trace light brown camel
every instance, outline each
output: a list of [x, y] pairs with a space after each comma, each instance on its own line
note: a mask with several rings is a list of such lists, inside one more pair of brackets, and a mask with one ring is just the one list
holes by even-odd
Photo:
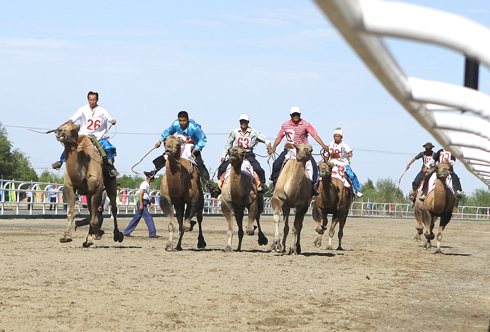
[[[166, 165], [166, 170], [161, 183], [160, 207], [167, 217], [168, 221], [169, 238], [165, 249], [166, 251], [183, 250], [181, 245], [184, 232], [192, 230], [191, 220], [196, 214], [199, 227], [198, 244], [198, 248], [205, 248], [206, 246], [202, 231], [202, 226], [204, 202], [204, 197], [198, 172], [197, 167], [188, 160], [180, 157], [183, 140], [174, 136], [168, 136], [164, 143], [165, 149], [165, 153], [168, 157]], [[174, 220], [174, 208], [179, 227], [179, 238], [176, 248], [173, 247], [173, 237], [176, 227]]]
[[436, 171], [437, 177], [435, 185], [435, 189], [430, 192], [426, 197], [421, 208], [422, 219], [424, 227], [424, 235], [428, 241], [424, 244], [424, 249], [430, 250], [432, 246], [431, 240], [435, 238], [435, 234], [432, 232], [436, 221], [440, 216], [439, 229], [436, 239], [437, 239], [437, 248], [435, 253], [442, 253], [441, 249], [442, 233], [445, 228], [451, 219], [454, 207], [455, 199], [454, 195], [446, 185], [446, 179], [450, 172], [451, 164], [447, 161], [436, 165]]
[[231, 167], [231, 172], [229, 177], [222, 187], [221, 209], [228, 223], [228, 229], [227, 233], [228, 239], [227, 245], [225, 252], [232, 252], [232, 241], [234, 233], [233, 226], [233, 213], [234, 213], [238, 229], [238, 236], [239, 240], [238, 244], [237, 251], [241, 251], [242, 240], [244, 235], [243, 224], [243, 220], [245, 209], [248, 209], [248, 216], [247, 235], [254, 236], [254, 220], [256, 220], [258, 229], [258, 241], [259, 245], [267, 245], [268, 241], [261, 229], [260, 222], [260, 216], [264, 208], [263, 195], [261, 192], [257, 192], [257, 188], [255, 184], [251, 182], [251, 177], [241, 171], [242, 165], [246, 151], [240, 146], [229, 148], [229, 155]]
[[329, 231], [329, 240], [326, 249], [333, 249], [332, 240], [335, 233], [335, 228], [338, 222], [339, 224], [338, 238], [339, 242], [337, 250], [343, 250], [341, 243], [343, 235], [343, 231], [349, 211], [353, 197], [351, 189], [344, 186], [343, 181], [331, 176], [335, 165], [329, 162], [322, 161], [318, 165], [319, 175], [323, 178], [319, 183], [318, 189], [319, 195], [315, 197], [313, 205], [312, 214], [313, 218], [316, 222], [316, 231], [318, 234], [317, 238], [314, 242], [315, 246], [320, 247], [322, 242], [322, 237], [327, 226], [328, 220], [328, 214], [332, 214], [332, 219]]
[[[288, 221], [291, 207], [296, 210], [294, 223], [292, 229], [292, 244], [288, 254], [301, 254], [300, 235], [304, 218], [312, 198], [312, 186], [311, 181], [305, 169], [306, 163], [310, 158], [312, 151], [311, 145], [303, 144], [296, 145], [296, 159], [292, 159], [287, 161], [278, 178], [273, 195], [272, 202], [272, 206], [274, 210], [275, 234], [271, 250], [278, 252], [285, 252], [286, 241], [289, 231], [289, 226]], [[281, 211], [282, 211], [284, 223], [284, 231], [282, 243], [281, 242], [279, 232], [279, 224]]]
[[68, 222], [67, 227], [60, 242], [72, 242], [71, 230], [73, 221], [75, 217], [75, 201], [76, 193], [87, 196], [87, 204], [90, 214], [90, 222], [89, 233], [83, 246], [88, 247], [93, 244], [93, 239], [100, 240], [97, 218], [97, 210], [100, 205], [102, 197], [102, 193], [105, 188], [110, 201], [114, 224], [113, 238], [115, 242], [122, 242], [124, 238], [123, 233], [119, 231], [117, 223], [117, 208], [116, 204], [117, 186], [117, 179], [112, 177], [103, 177], [102, 164], [102, 159], [96, 148], [88, 136], [78, 134], [80, 127], [75, 125], [71, 122], [67, 122], [59, 127], [55, 132], [57, 140], [61, 142], [65, 147], [66, 169], [64, 179], [63, 196], [68, 206]]

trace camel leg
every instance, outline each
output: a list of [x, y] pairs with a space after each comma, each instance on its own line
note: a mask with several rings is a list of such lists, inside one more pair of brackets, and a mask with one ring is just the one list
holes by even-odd
[[198, 211], [199, 204], [198, 204], [197, 200], [195, 200], [188, 203], [187, 206], [185, 213], [185, 219], [183, 224], [183, 228], [184, 232], [186, 232], [190, 231], [192, 227], [191, 225], [191, 221], [192, 217], [194, 217]]
[[[328, 243], [326, 249], [331, 250], [333, 250], [333, 243], [332, 245], [334, 234], [335, 236], [335, 228], [339, 221], [338, 214], [338, 212], [336, 212], [332, 217], [331, 223], [330, 225]], [[340, 247], [340, 242], [339, 245]]]
[[[72, 240], [72, 236], [71, 232], [72, 224], [75, 218], [75, 194], [72, 187], [68, 184], [63, 187], [63, 196], [65, 200], [67, 203], [68, 210], [67, 217], [68, 221], [67, 222], [67, 226], [63, 234], [63, 237], [60, 238], [60, 242], [64, 243], [73, 241]], [[65, 182], [66, 184], [66, 179]]]
[[313, 243], [314, 247], [321, 247], [323, 235], [327, 225], [328, 221], [328, 212], [324, 209], [319, 208], [321, 207], [315, 207], [314, 205], [312, 213], [313, 217], [313, 218], [316, 222], [316, 226], [315, 230], [317, 233], [317, 237]]
[[252, 203], [248, 209], [248, 221], [247, 225], [246, 230], [247, 235], [252, 236], [253, 236], [255, 231], [254, 222], [258, 213], [256, 201]]
[[227, 245], [225, 249], [225, 252], [231, 252], [232, 250], [232, 242], [234, 233], [233, 226], [233, 212], [231, 208], [228, 203], [224, 200], [222, 200], [221, 207], [222, 212], [225, 217], [227, 221], [228, 226], [227, 233]]
[[117, 195], [117, 180], [114, 178], [110, 178], [108, 179], [104, 179], [107, 196], [109, 198], [111, 207], [111, 213], [113, 217], [114, 228], [113, 233], [113, 238], [114, 242], [123, 242], [124, 237], [123, 233], [119, 231], [118, 227], [117, 218], [117, 212], [118, 212], [116, 199]]
[[432, 230], [434, 226], [434, 222], [433, 218], [430, 214], [426, 209], [422, 209], [422, 218], [424, 226], [423, 231], [423, 233], [426, 239], [426, 243], [424, 245], [424, 249], [429, 250], [430, 250], [432, 246], [431, 241], [434, 237]]
[[94, 210], [94, 201], [98, 201], [99, 205], [100, 203], [101, 197], [101, 193], [98, 193], [98, 200], [96, 198], [97, 194], [93, 195], [86, 195], [87, 199], [87, 205], [89, 209], [90, 215], [90, 223], [89, 230], [87, 235], [86, 240], [83, 244], [83, 247], [87, 248], [94, 244], [94, 238], [97, 239], [97, 236], [94, 236], [95, 233], [98, 233], [98, 224], [96, 216], [98, 205]]
[[296, 208], [295, 218], [292, 229], [292, 245], [290, 248], [289, 254], [301, 254], [301, 251], [300, 236], [303, 224], [304, 216], [306, 214], [308, 207], [308, 205]]
[[236, 251], [241, 251], [241, 247], [244, 234], [243, 225], [244, 210], [241, 210], [235, 209], [235, 217], [238, 228], [238, 246]]
[[440, 221], [439, 228], [436, 239], [437, 239], [437, 248], [435, 252], [433, 253], [438, 253], [442, 254], [441, 248], [442, 234], [443, 231], [447, 225], [450, 221], [452, 217], [452, 210], [450, 211], [441, 217]]
[[338, 215], [339, 220], [339, 224], [338, 239], [339, 243], [337, 249], [338, 250], [344, 250], [341, 245], [342, 240], [343, 236], [343, 230], [346, 223], [347, 215], [342, 213], [339, 217]]
[[168, 221], [168, 229], [169, 235], [167, 243], [165, 249], [167, 251], [174, 251], [173, 244], [173, 236], [176, 229], [175, 224], [173, 207], [171, 203], [170, 198], [164, 197], [166, 196], [161, 195], [160, 200], [160, 207], [167, 217]]
[[287, 238], [289, 233], [290, 228], [289, 225], [289, 218], [290, 208], [288, 207], [283, 206], [283, 219], [284, 223], [283, 236], [280, 252], [285, 253], [286, 243]]
[[274, 210], [273, 221], [274, 219], [275, 227], [275, 233], [273, 242], [271, 247], [271, 251], [279, 252], [281, 249], [280, 241], [279, 228], [279, 224], [280, 220], [283, 201], [276, 197], [272, 197], [272, 206]]
[[176, 248], [177, 252], [182, 250], [182, 246], [181, 245], [184, 233], [184, 224], [183, 226], [184, 219], [185, 205], [183, 204], [177, 204], [179, 205], [175, 205], [176, 216], [178, 221], [179, 229], [179, 237], [178, 242]]
[[203, 234], [202, 226], [203, 216], [202, 210], [197, 213], [197, 217], [199, 229], [198, 242], [198, 248], [200, 249], [204, 249], [207, 245], [207, 243], [205, 241]]
[[261, 245], [266, 245], [268, 244], [268, 240], [264, 233], [263, 232], [261, 228], [260, 221], [260, 214], [258, 214], [256, 219], [258, 230], [258, 244]]

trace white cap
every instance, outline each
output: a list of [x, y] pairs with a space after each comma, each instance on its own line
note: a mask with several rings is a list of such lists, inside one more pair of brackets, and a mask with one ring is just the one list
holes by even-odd
[[249, 116], [246, 114], [241, 114], [239, 118], [239, 120], [251, 121], [249, 119]]
[[298, 113], [301, 114], [301, 111], [299, 107], [295, 106], [291, 107], [290, 111], [290, 115], [294, 113]]
[[339, 128], [334, 130], [334, 135], [338, 134], [342, 136], [343, 138], [343, 133], [341, 129]]

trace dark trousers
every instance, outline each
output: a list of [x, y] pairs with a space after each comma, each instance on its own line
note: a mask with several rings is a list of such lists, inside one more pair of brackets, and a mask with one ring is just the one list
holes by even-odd
[[[197, 151], [194, 155], [197, 165], [199, 173], [202, 179], [206, 181], [206, 182], [210, 180], [209, 172], [208, 171], [202, 159], [201, 152]], [[166, 161], [162, 155], [154, 159], [153, 162], [154, 166], [157, 171], [161, 169], [166, 166]]]
[[423, 174], [422, 169], [417, 175], [414, 180], [413, 179], [412, 186], [413, 192], [415, 192], [419, 186], [420, 184], [420, 183], [424, 177], [424, 172]]
[[130, 235], [133, 230], [135, 229], [139, 222], [142, 217], [145, 221], [147, 225], [149, 232], [149, 237], [155, 237], [156, 235], [156, 231], [153, 219], [150, 213], [149, 213], [147, 205], [148, 205], [148, 201], [143, 201], [143, 209], [139, 210], [140, 204], [138, 200], [138, 207], [137, 209], [134, 217], [123, 232], [125, 236]]
[[32, 200], [33, 202], [33, 198], [31, 197], [27, 197], [28, 206], [27, 209], [30, 210], [32, 209], [33, 205]]
[[[51, 203], [56, 203], [57, 200], [56, 197], [51, 197], [50, 200]], [[50, 206], [49, 210], [51, 211], [54, 206], [55, 208], [55, 205], [54, 204], [50, 204]]]
[[[250, 162], [254, 170], [257, 174], [259, 177], [261, 182], [265, 184], [266, 181], [265, 176], [265, 172], [255, 157], [255, 154], [251, 152], [245, 154], [245, 158]], [[221, 176], [226, 170], [230, 162], [228, 158], [219, 166], [217, 175], [219, 180]]]
[[[288, 151], [287, 149], [284, 149], [275, 161], [274, 161], [272, 170], [271, 179], [273, 182], [275, 184], [282, 168], [283, 163], [285, 159], [286, 155]], [[310, 159], [313, 169], [313, 182], [317, 181], [318, 175], [318, 168], [316, 162], [313, 157], [311, 155]]]

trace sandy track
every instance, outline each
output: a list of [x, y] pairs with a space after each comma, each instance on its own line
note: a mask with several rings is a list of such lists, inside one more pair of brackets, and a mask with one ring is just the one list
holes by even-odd
[[[271, 217], [263, 217], [263, 229], [269, 240], [269, 246], [258, 246], [256, 237], [244, 237], [243, 252], [223, 253], [226, 243], [226, 223], [224, 217], [205, 217], [204, 235], [208, 245], [205, 250], [197, 250], [197, 231], [185, 234], [182, 252], [165, 252], [167, 222], [161, 217], [155, 219], [160, 238], [150, 240], [143, 220], [131, 237], [117, 244], [112, 241], [110, 220], [106, 219], [103, 229], [108, 233], [94, 247], [86, 249], [81, 246], [86, 234], [86, 228], [74, 231], [74, 242], [63, 244], [58, 241], [66, 221], [54, 220], [0, 220], [0, 331], [255, 331], [489, 331], [490, 301], [490, 222], [452, 221], [444, 233], [442, 255], [431, 254], [414, 241], [415, 221], [404, 219], [371, 219], [349, 218], [346, 226], [342, 252], [325, 250], [326, 240], [321, 248], [312, 247], [316, 235], [311, 217], [306, 218], [302, 236], [302, 256], [279, 255], [269, 251], [274, 229]], [[120, 218], [122, 230], [129, 222], [130, 218]]]

